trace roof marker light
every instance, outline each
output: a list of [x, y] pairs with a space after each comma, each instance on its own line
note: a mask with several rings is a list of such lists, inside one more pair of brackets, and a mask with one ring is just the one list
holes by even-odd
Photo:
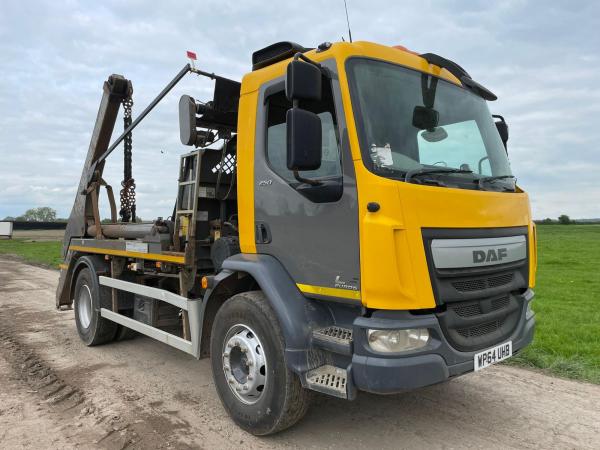
[[408, 53], [410, 53], [419, 56], [419, 54], [418, 53], [407, 48], [401, 45], [394, 45], [393, 48], [404, 51]]

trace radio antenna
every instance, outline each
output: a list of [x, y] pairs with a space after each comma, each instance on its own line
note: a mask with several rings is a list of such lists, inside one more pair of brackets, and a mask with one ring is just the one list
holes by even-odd
[[353, 42], [352, 37], [349, 20], [348, 16], [348, 12], [346, 0], [344, 0], [345, 11], [346, 15], [348, 30], [349, 36], [349, 40], [351, 44]]

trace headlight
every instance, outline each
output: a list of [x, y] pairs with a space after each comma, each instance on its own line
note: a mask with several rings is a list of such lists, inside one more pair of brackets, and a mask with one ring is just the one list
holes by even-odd
[[429, 340], [429, 333], [427, 329], [382, 330], [377, 330], [369, 329], [367, 332], [368, 342], [372, 350], [384, 353], [393, 353], [404, 352], [418, 349], [426, 346]]

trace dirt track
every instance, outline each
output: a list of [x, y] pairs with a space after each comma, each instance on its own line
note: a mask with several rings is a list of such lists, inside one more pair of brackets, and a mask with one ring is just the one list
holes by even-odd
[[548, 377], [534, 372], [507, 367], [495, 367], [436, 386], [405, 395], [382, 397], [363, 394], [353, 403], [319, 396], [306, 418], [293, 429], [270, 438], [255, 438], [236, 428], [221, 407], [212, 382], [209, 365], [206, 360], [199, 361], [146, 338], [94, 348], [82, 346], [76, 332], [72, 311], [55, 311], [54, 294], [58, 273], [0, 258], [0, 444], [0, 448], [65, 448], [78, 447], [125, 448], [273, 448], [286, 447], [339, 448], [454, 448], [458, 447], [497, 448], [600, 448], [600, 387]]

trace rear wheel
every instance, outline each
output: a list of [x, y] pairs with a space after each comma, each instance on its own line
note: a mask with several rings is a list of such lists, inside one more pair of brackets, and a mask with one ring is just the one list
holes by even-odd
[[111, 301], [109, 292], [100, 288], [97, 281], [91, 277], [96, 277], [96, 274], [91, 272], [88, 268], [84, 268], [79, 273], [77, 277], [74, 293], [74, 308], [76, 324], [79, 336], [86, 345], [90, 346], [102, 344], [110, 341], [114, 338], [118, 328], [117, 324], [100, 316], [100, 308], [111, 308]]
[[302, 387], [297, 375], [287, 368], [284, 357], [284, 340], [276, 316], [260, 290], [238, 294], [232, 297], [221, 307], [214, 320], [211, 336], [211, 360], [213, 375], [218, 393], [225, 408], [236, 423], [242, 428], [255, 435], [265, 435], [275, 433], [293, 425], [304, 416], [309, 406], [311, 393]]

